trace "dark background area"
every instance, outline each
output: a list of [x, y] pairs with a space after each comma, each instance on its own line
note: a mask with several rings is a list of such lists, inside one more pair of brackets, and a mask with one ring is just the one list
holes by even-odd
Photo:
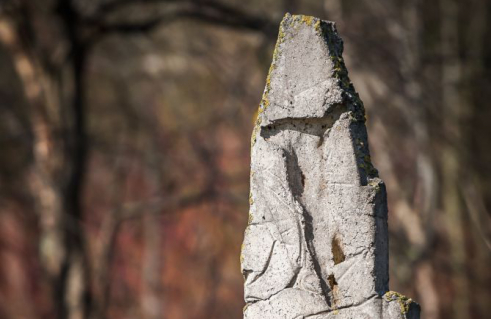
[[345, 44], [344, 56], [353, 83], [365, 104], [372, 159], [387, 187], [389, 203], [391, 289], [409, 295], [422, 305], [422, 318], [488, 318], [491, 311], [491, 81], [491, 2], [484, 0], [394, 0], [250, 0], [0, 0], [0, 318], [117, 319], [131, 318], [158, 319], [241, 318], [244, 305], [238, 255], [247, 221], [250, 135], [271, 59], [280, 19], [288, 11], [335, 21]]

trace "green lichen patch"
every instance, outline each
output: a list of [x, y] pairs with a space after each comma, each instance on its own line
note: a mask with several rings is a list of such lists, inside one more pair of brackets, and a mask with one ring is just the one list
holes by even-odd
[[[375, 187], [379, 191], [380, 187], [378, 180], [378, 172], [372, 164], [367, 142], [359, 138], [357, 138], [353, 144], [354, 150], [356, 156], [358, 168], [364, 171], [366, 177], [369, 185]], [[358, 120], [352, 118], [351, 113], [353, 112], [349, 112], [349, 117], [351, 121], [356, 123]]]
[[378, 171], [376, 170], [371, 162], [370, 157], [367, 155], [363, 155], [358, 157], [362, 159], [359, 162], [359, 167], [365, 171], [367, 177], [369, 178], [373, 178], [378, 177]]
[[387, 291], [389, 292], [385, 293], [384, 298], [388, 301], [396, 301], [400, 304], [401, 312], [402, 314], [406, 314], [409, 310], [410, 306], [413, 302], [413, 300], [397, 292], [393, 291]]

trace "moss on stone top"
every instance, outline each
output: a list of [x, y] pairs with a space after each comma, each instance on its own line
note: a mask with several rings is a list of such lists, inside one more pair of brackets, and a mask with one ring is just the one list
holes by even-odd
[[401, 309], [401, 313], [404, 314], [408, 313], [410, 306], [413, 302], [413, 300], [397, 292], [393, 291], [389, 291], [385, 293], [384, 298], [388, 301], [394, 301], [394, 300], [398, 301], [399, 305]]

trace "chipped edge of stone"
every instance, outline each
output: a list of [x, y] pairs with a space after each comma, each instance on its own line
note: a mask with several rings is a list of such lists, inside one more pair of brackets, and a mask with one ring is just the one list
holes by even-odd
[[383, 296], [385, 300], [389, 302], [392, 301], [397, 301], [400, 307], [401, 314], [406, 315], [410, 310], [411, 305], [417, 305], [419, 306], [416, 302], [404, 295], [400, 293], [393, 291], [388, 291]]

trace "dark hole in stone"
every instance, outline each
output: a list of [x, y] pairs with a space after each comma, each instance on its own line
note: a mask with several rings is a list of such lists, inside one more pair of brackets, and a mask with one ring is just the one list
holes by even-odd
[[331, 247], [334, 263], [336, 265], [344, 261], [345, 260], [345, 256], [343, 251], [341, 247], [341, 244], [338, 237], [336, 236], [334, 236], [332, 240]]
[[328, 276], [327, 277], [327, 283], [329, 284], [329, 288], [331, 288], [331, 292], [332, 304], [335, 308], [338, 301], [338, 283], [334, 277], [334, 275], [330, 275]]
[[331, 290], [331, 293], [332, 303], [335, 308], [338, 301], [338, 284], [333, 274], [332, 274], [327, 277], [328, 284]]
[[303, 189], [305, 186], [305, 176], [303, 172], [299, 172], [301, 173], [301, 182]]
[[339, 284], [336, 281], [336, 280], [333, 274], [332, 274], [328, 276], [328, 283], [332, 291], [333, 289], [334, 291], [335, 287]]

